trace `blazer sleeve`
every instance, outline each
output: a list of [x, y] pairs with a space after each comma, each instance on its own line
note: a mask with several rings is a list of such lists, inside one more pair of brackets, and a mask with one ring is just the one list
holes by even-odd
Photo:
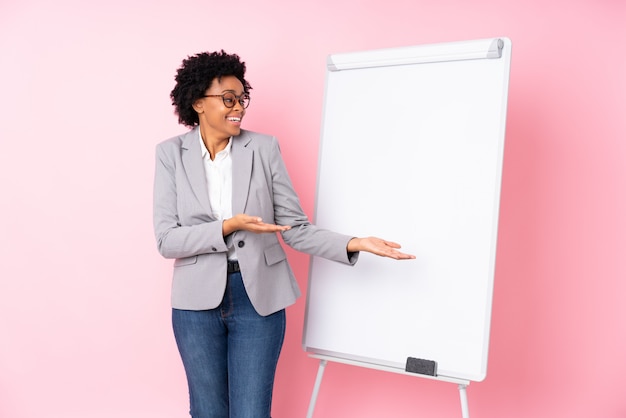
[[276, 223], [280, 225], [291, 225], [291, 229], [282, 233], [283, 240], [288, 245], [298, 251], [347, 264], [355, 264], [358, 258], [358, 253], [347, 253], [347, 243], [354, 237], [322, 228], [312, 225], [302, 208], [287, 171], [284, 161], [282, 157], [277, 139], [273, 138], [270, 156], [270, 163], [272, 175], [272, 183], [274, 203], [274, 214]]
[[201, 254], [226, 252], [227, 248], [222, 232], [222, 221], [211, 219], [208, 214], [203, 212], [192, 206], [194, 197], [190, 191], [180, 157], [181, 153], [180, 144], [172, 140], [168, 140], [158, 145], [156, 149], [156, 161], [153, 200], [153, 218], [155, 235], [159, 252], [164, 258], [182, 258], [195, 256]]

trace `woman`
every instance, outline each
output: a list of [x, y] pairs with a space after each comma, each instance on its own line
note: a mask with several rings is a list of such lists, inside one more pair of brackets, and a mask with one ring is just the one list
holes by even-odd
[[250, 84], [244, 78], [246, 66], [237, 55], [220, 52], [196, 54], [184, 60], [177, 72], [171, 98], [180, 123], [190, 128], [189, 132], [162, 142], [157, 146], [154, 197], [154, 227], [159, 251], [164, 257], [175, 259], [172, 292], [172, 315], [174, 334], [187, 376], [190, 396], [190, 413], [193, 418], [269, 418], [274, 375], [285, 332], [285, 307], [294, 303], [301, 292], [276, 234], [280, 232], [285, 243], [297, 250], [346, 264], [355, 264], [360, 250], [395, 259], [409, 259], [415, 257], [398, 251], [399, 245], [379, 238], [356, 238], [322, 229], [311, 224], [301, 208], [282, 159], [276, 138], [240, 129], [249, 103]]

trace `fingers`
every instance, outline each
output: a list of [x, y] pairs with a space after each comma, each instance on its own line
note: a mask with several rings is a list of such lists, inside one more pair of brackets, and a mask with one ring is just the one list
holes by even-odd
[[417, 258], [413, 255], [402, 253], [397, 253], [392, 256], [389, 257], [399, 260], [403, 260], [413, 259]]
[[395, 248], [401, 248], [401, 245], [397, 243], [389, 241], [383, 240], [383, 243], [390, 247]]
[[380, 254], [380, 255], [399, 260], [409, 259], [413, 259], [417, 258], [413, 255], [404, 253], [394, 250], [392, 251], [387, 251], [384, 253]]
[[369, 238], [369, 240], [375, 247], [373, 253], [383, 257], [387, 257], [398, 260], [413, 259], [417, 258], [415, 256], [410, 254], [406, 254], [396, 250], [402, 247], [401, 245], [395, 242], [389, 241], [374, 237]]
[[408, 254], [394, 250], [401, 247], [399, 243], [385, 241], [385, 245], [386, 244], [390, 247], [394, 248], [394, 249], [389, 256], [390, 257], [399, 260], [411, 259], [415, 259], [416, 258], [414, 255]]
[[250, 227], [249, 230], [252, 232], [260, 233], [273, 232], [281, 232], [286, 231], [290, 229], [290, 226], [283, 226], [271, 224], [260, 223]]
[[284, 232], [292, 228], [288, 225], [278, 225], [274, 224], [264, 223], [261, 217], [252, 216], [248, 216], [245, 221], [245, 225], [244, 229], [253, 232], [258, 233]]

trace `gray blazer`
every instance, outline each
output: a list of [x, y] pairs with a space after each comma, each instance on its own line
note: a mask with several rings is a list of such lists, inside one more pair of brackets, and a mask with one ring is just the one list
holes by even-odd
[[[228, 244], [234, 245], [239, 262], [244, 283], [251, 302], [259, 314], [268, 315], [294, 303], [301, 292], [276, 233], [257, 234], [246, 231], [236, 231], [225, 239], [222, 234], [222, 221], [212, 218], [197, 127], [187, 133], [167, 140], [157, 145], [154, 190], [154, 227], [158, 250], [165, 258], [175, 258], [172, 289], [172, 306], [177, 309], [196, 310], [212, 309], [220, 305], [226, 285]], [[357, 261], [358, 253], [347, 253], [346, 246], [352, 237], [319, 228], [311, 224], [302, 209], [289, 177], [275, 137], [242, 130], [239, 136], [233, 138], [231, 151], [233, 166], [233, 214], [244, 213], [262, 218], [264, 222], [292, 226], [282, 234], [283, 241], [294, 249], [313, 255], [352, 265]]]

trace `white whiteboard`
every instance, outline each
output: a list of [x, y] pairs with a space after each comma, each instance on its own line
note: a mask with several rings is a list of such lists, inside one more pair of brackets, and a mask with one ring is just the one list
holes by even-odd
[[486, 378], [494, 273], [511, 47], [508, 37], [331, 55], [328, 60], [316, 199], [315, 222], [318, 226], [358, 236], [377, 236], [401, 243], [404, 251], [417, 255], [417, 260], [397, 261], [363, 253], [354, 267], [315, 257], [311, 258], [303, 341], [305, 351], [405, 370], [407, 356], [436, 361], [438, 376], [480, 381]]

